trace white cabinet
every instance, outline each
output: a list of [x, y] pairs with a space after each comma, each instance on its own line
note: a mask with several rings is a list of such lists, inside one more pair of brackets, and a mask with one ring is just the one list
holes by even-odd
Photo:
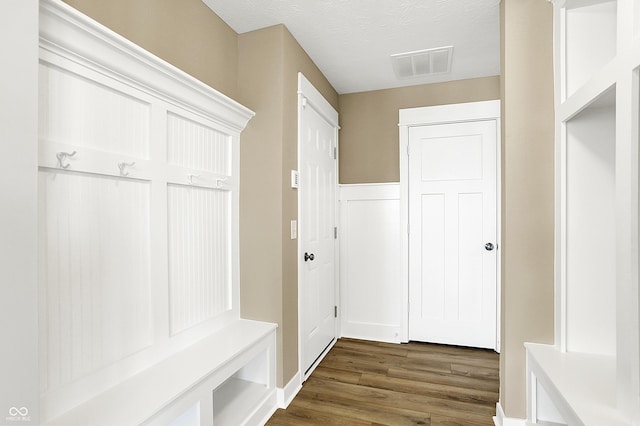
[[640, 40], [638, 29], [640, 18], [640, 0], [555, 0], [554, 17], [556, 144], [555, 345], [527, 344], [528, 396], [528, 416], [530, 422], [550, 421], [561, 424], [607, 425], [638, 424], [640, 420], [640, 346], [638, 272], [638, 153]]
[[181, 424], [260, 424], [275, 410], [275, 325], [240, 319], [239, 305], [239, 137], [253, 112], [116, 34], [59, 0], [40, 0], [38, 189], [39, 277], [39, 338], [41, 423], [70, 425]]

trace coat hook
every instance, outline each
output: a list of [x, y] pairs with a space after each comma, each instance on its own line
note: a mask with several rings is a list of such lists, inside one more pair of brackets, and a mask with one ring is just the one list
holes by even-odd
[[121, 162], [117, 164], [120, 171], [120, 176], [127, 176], [130, 174], [129, 173], [125, 171], [126, 167], [131, 167], [135, 165], [135, 162], [128, 163], [124, 162]]
[[202, 175], [198, 174], [187, 174], [188, 183], [192, 185], [194, 184], [193, 179], [196, 178], [198, 178]]
[[71, 153], [65, 152], [59, 152], [55, 155], [58, 161], [58, 166], [63, 169], [67, 169], [70, 165], [70, 163], [65, 163], [66, 158], [71, 158], [75, 156], [76, 155], [76, 151], [75, 150]]

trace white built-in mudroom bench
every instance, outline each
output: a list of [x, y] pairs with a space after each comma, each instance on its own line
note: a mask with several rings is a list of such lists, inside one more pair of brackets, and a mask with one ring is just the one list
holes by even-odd
[[58, 0], [40, 0], [38, 194], [40, 391], [41, 423], [56, 425], [249, 425], [264, 423], [276, 408], [275, 369], [275, 324], [240, 319], [238, 229], [240, 133], [254, 114], [250, 110], [149, 53]]
[[555, 345], [526, 344], [528, 391], [528, 421], [535, 424], [613, 426], [640, 424], [640, 340], [638, 275], [639, 171], [640, 75], [640, 0], [553, 0], [554, 14], [556, 149], [556, 209]]

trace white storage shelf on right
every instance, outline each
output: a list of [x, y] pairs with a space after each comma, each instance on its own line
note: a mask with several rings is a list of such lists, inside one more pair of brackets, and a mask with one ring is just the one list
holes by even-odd
[[638, 273], [638, 187], [640, 92], [640, 0], [554, 0], [554, 37], [556, 104], [556, 203], [555, 345], [527, 344], [528, 421], [534, 423], [550, 422], [571, 425], [623, 425], [640, 424], [640, 343]]
[[564, 234], [566, 258], [564, 280], [566, 350], [570, 351], [612, 355], [616, 354], [616, 301], [615, 284], [616, 270], [615, 219], [615, 92], [612, 88], [566, 123], [565, 218]]

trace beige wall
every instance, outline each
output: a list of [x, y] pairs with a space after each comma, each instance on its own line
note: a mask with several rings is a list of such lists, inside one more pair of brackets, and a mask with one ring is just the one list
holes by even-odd
[[503, 0], [501, 6], [503, 63], [502, 76], [503, 123], [502, 256], [502, 340], [500, 401], [507, 417], [526, 418], [526, 387], [524, 342], [553, 343], [554, 302], [553, 287], [554, 255], [554, 130], [552, 36], [552, 4], [537, 0]]
[[257, 113], [242, 135], [241, 206], [241, 315], [246, 318], [276, 322], [279, 327], [277, 332], [278, 386], [285, 386], [298, 370], [298, 265], [297, 240], [290, 240], [290, 220], [297, 219], [297, 191], [290, 188], [290, 170], [297, 169], [297, 75], [300, 70], [335, 107], [339, 96], [284, 26], [279, 25], [239, 35], [239, 61], [238, 100]]
[[399, 160], [398, 109], [406, 108], [500, 99], [499, 76], [490, 77], [367, 92], [339, 95], [340, 124], [342, 128], [339, 135], [340, 183], [346, 184], [359, 183], [399, 182]]
[[283, 337], [282, 328], [283, 321], [282, 266], [282, 189], [282, 124], [283, 120], [282, 69], [282, 27], [272, 27], [267, 29], [239, 35], [238, 100], [256, 112], [256, 116], [250, 121], [241, 136], [240, 207], [240, 249], [241, 315], [246, 318], [272, 322], [279, 325], [276, 335], [277, 341], [277, 376], [278, 386], [282, 386], [283, 359], [282, 354]]
[[237, 34], [200, 0], [64, 0], [65, 2], [142, 47], [177, 67], [192, 75], [230, 97], [236, 98], [237, 66]]

